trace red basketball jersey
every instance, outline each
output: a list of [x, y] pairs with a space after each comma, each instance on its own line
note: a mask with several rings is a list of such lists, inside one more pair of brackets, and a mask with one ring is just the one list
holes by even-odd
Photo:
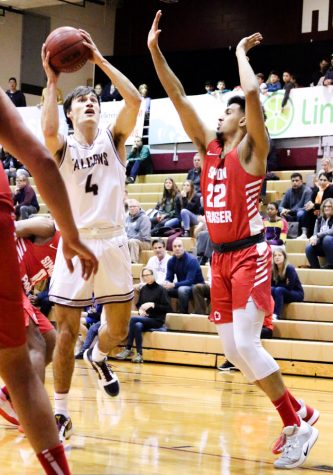
[[35, 284], [52, 276], [60, 234], [57, 230], [51, 240], [42, 245], [38, 245], [25, 238], [19, 238], [17, 241], [17, 248], [20, 266], [21, 279], [26, 293], [28, 293]]
[[259, 212], [259, 198], [263, 177], [250, 175], [242, 168], [236, 147], [222, 158], [222, 152], [223, 148], [216, 138], [208, 146], [201, 177], [201, 188], [204, 204], [206, 222], [211, 240], [216, 244], [227, 243], [247, 238], [263, 232], [263, 222]]

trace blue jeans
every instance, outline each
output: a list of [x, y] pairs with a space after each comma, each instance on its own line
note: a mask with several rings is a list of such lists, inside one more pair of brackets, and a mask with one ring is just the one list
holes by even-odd
[[320, 268], [320, 264], [319, 261], [318, 256], [325, 257], [328, 265], [333, 265], [333, 236], [327, 235], [320, 239], [317, 245], [313, 246], [311, 244], [307, 245], [305, 252], [311, 268]]
[[83, 352], [91, 347], [92, 344], [94, 340], [97, 336], [99, 331], [100, 325], [101, 327], [101, 322], [94, 323], [96, 324], [91, 325], [88, 331], [86, 338], [82, 347], [81, 352]]
[[164, 226], [167, 226], [173, 228], [180, 227], [180, 219], [178, 218], [172, 218], [168, 220], [164, 223]]
[[188, 307], [189, 301], [192, 297], [192, 286], [181, 286], [177, 288], [168, 289], [168, 293], [169, 297], [171, 297], [178, 298], [179, 302], [179, 307], [180, 313], [188, 313]]
[[289, 290], [284, 287], [272, 287], [271, 292], [275, 303], [274, 310], [274, 314], [280, 317], [282, 313], [284, 303], [299, 302], [304, 300], [303, 294], [299, 291]]
[[182, 209], [181, 212], [181, 219], [183, 223], [183, 227], [185, 231], [189, 231], [190, 229], [190, 225], [193, 224], [198, 224], [198, 216], [192, 212], [187, 209]]
[[128, 342], [126, 348], [130, 350], [132, 347], [135, 339], [136, 344], [137, 352], [138, 353], [142, 354], [142, 333], [150, 329], [155, 328], [157, 329], [163, 326], [163, 323], [153, 318], [146, 317], [142, 317], [138, 316], [139, 317], [131, 317], [129, 325], [129, 329]]

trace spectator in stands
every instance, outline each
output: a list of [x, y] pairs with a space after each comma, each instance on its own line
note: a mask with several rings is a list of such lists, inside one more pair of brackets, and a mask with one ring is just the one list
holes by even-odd
[[[56, 87], [57, 103], [58, 105], [62, 105], [63, 103], [63, 95], [61, 89], [57, 88]], [[47, 95], [48, 90], [46, 86], [42, 91], [41, 101], [39, 105], [40, 106], [42, 106], [44, 104], [46, 95]]]
[[152, 236], [156, 234], [154, 231], [158, 232], [158, 229], [165, 225], [166, 222], [176, 216], [175, 201], [177, 194], [178, 196], [179, 191], [178, 187], [173, 178], [167, 177], [164, 182], [162, 198], [157, 204], [153, 214], [150, 218], [152, 226]]
[[329, 157], [324, 157], [321, 161], [321, 169], [319, 173], [324, 172], [329, 182], [332, 182], [333, 180], [333, 168], [331, 164], [331, 161]]
[[268, 87], [265, 81], [265, 78], [263, 73], [257, 73], [256, 76], [258, 81], [260, 92], [261, 94], [266, 95], [267, 95], [268, 89]]
[[296, 87], [294, 75], [289, 72], [290, 71], [285, 71], [282, 76], [284, 84], [283, 86], [283, 90], [285, 91], [281, 106], [282, 110], [283, 110], [287, 103], [290, 95], [291, 90]]
[[321, 172], [318, 176], [318, 180], [317, 184], [313, 188], [312, 194], [309, 201], [305, 203], [305, 209], [307, 212], [307, 236], [303, 236], [304, 240], [308, 236], [312, 236], [314, 230], [315, 222], [320, 213], [320, 209], [322, 202], [328, 198], [333, 198], [333, 185], [329, 182], [327, 177], [325, 173]]
[[8, 178], [9, 184], [10, 184], [14, 185], [16, 180], [17, 170], [22, 167], [22, 164], [14, 157], [8, 152], [3, 149], [3, 147], [1, 147], [0, 152], [0, 158], [2, 162], [5, 172]]
[[101, 97], [103, 90], [102, 85], [99, 83], [95, 85], [94, 90], [96, 95], [100, 100], [101, 102]]
[[139, 316], [131, 317], [129, 325], [129, 332], [127, 345], [123, 351], [116, 355], [117, 359], [123, 360], [133, 355], [132, 348], [135, 339], [137, 354], [132, 360], [133, 363], [143, 363], [142, 340], [142, 332], [154, 329], [159, 329], [164, 325], [167, 313], [172, 311], [169, 298], [167, 292], [164, 287], [160, 285], [156, 282], [153, 270], [146, 265], [141, 272], [141, 277], [146, 284], [141, 288], [137, 305]]
[[110, 82], [108, 82], [105, 87], [104, 87], [100, 98], [102, 102], [106, 102], [121, 101], [122, 97], [119, 92], [117, 88]]
[[26, 107], [26, 100], [24, 95], [21, 91], [17, 89], [17, 82], [15, 77], [11, 77], [10, 79], [9, 77], [8, 87], [8, 91], [7, 89], [6, 93], [16, 107]]
[[281, 89], [282, 87], [281, 85], [280, 78], [277, 72], [273, 70], [273, 71], [270, 72], [268, 80], [266, 81], [268, 92], [275, 92]]
[[[184, 250], [183, 242], [181, 238], [176, 238], [173, 242], [172, 248], [173, 250], [173, 257], [168, 261], [166, 281], [164, 282], [164, 286], [167, 290], [170, 297], [178, 298], [179, 304], [179, 309], [180, 313], [188, 313], [188, 305], [192, 295], [192, 286], [198, 283], [204, 283], [204, 279], [202, 273], [201, 268], [196, 258]], [[177, 280], [175, 283], [175, 276]]]
[[212, 244], [207, 228], [204, 216], [198, 216], [199, 223], [196, 227], [194, 231], [194, 236], [196, 239], [196, 251], [197, 259], [200, 265], [204, 265], [210, 260], [213, 251]]
[[151, 248], [150, 242], [151, 240], [151, 224], [149, 218], [141, 207], [139, 201], [132, 199], [128, 199], [128, 205], [129, 213], [125, 221], [125, 229], [127, 234], [130, 253], [132, 263], [138, 263], [141, 250], [147, 250]]
[[209, 315], [210, 311], [210, 300], [211, 278], [211, 270], [210, 265], [207, 274], [207, 279], [204, 283], [200, 283], [193, 285], [192, 289], [193, 305], [193, 313], [203, 315]]
[[16, 217], [23, 220], [28, 218], [32, 214], [36, 214], [39, 210], [39, 205], [36, 194], [32, 187], [29, 185], [29, 178], [21, 174], [16, 177], [16, 187], [13, 198]]
[[200, 196], [195, 192], [193, 182], [190, 180], [186, 180], [183, 184], [182, 190], [177, 196], [175, 200], [176, 217], [166, 221], [165, 225], [172, 227], [178, 227], [182, 224], [184, 231], [183, 237], [190, 237], [190, 226], [198, 224], [198, 218], [200, 211]]
[[272, 202], [267, 205], [266, 212], [267, 216], [264, 218], [265, 239], [270, 245], [273, 251], [278, 247], [285, 249], [285, 244], [287, 236], [288, 226], [287, 221], [279, 216], [278, 208], [278, 204], [276, 202]]
[[143, 145], [142, 137], [137, 136], [134, 140], [134, 143], [130, 152], [127, 158], [126, 175], [127, 176], [126, 183], [128, 184], [132, 184], [135, 182], [137, 175], [144, 175], [152, 173], [153, 171], [151, 156], [149, 148], [147, 145]]
[[313, 234], [310, 238], [310, 242], [307, 246], [305, 252], [311, 268], [320, 268], [318, 256], [325, 257], [327, 262], [324, 268], [327, 269], [333, 269], [333, 198], [328, 198], [323, 201], [320, 208], [320, 214], [316, 221]]
[[299, 223], [299, 228], [301, 228], [301, 238], [305, 237], [307, 232], [306, 214], [305, 205], [311, 198], [311, 189], [303, 183], [302, 175], [298, 172], [294, 172], [291, 176], [291, 181], [292, 187], [287, 190], [281, 201], [279, 208], [280, 216], [284, 218], [289, 222], [296, 221]]
[[215, 87], [215, 85], [213, 81], [211, 80], [206, 80], [204, 86], [207, 94], [212, 95], [214, 95]]
[[288, 263], [286, 252], [282, 248], [274, 250], [273, 255], [272, 284], [272, 296], [274, 300], [274, 307], [273, 320], [282, 318], [283, 306], [285, 303], [298, 302], [302, 302], [304, 299], [304, 291], [297, 273], [295, 267]]
[[[273, 335], [273, 321], [272, 315], [267, 315], [269, 316], [265, 316], [262, 329], [261, 332], [260, 338], [263, 339], [271, 339]], [[217, 368], [221, 371], [226, 371], [238, 369], [229, 361], [227, 360]]]
[[196, 153], [193, 157], [193, 162], [194, 168], [190, 169], [188, 172], [187, 176], [187, 180], [191, 180], [192, 181], [194, 186], [195, 192], [201, 196], [200, 182], [201, 176], [201, 162], [199, 153]]
[[146, 119], [149, 118], [150, 111], [151, 99], [148, 95], [149, 92], [147, 84], [141, 84], [138, 89], [141, 97], [142, 102], [144, 102], [145, 106], [144, 108], [145, 112], [145, 117]]
[[147, 263], [147, 267], [148, 267], [154, 271], [155, 278], [157, 283], [161, 285], [165, 283], [167, 271], [167, 264], [171, 256], [167, 253], [164, 239], [157, 239], [152, 241], [152, 247], [154, 254], [152, 257], [150, 257]]
[[319, 85], [319, 81], [322, 80], [321, 82], [323, 82], [325, 75], [329, 66], [329, 62], [327, 58], [322, 58], [319, 63], [319, 70], [315, 71], [312, 75], [312, 81], [310, 85], [311, 86], [315, 86]]
[[328, 86], [333, 84], [333, 53], [331, 54], [330, 63], [331, 63], [325, 74], [323, 84], [324, 86]]
[[222, 101], [223, 99], [223, 95], [226, 93], [232, 91], [226, 87], [226, 84], [224, 80], [220, 80], [217, 82], [216, 89], [214, 92], [214, 95], [217, 99]]

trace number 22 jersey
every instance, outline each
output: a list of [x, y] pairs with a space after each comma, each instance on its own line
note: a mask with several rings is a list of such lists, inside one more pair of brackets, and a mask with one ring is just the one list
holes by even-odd
[[78, 228], [99, 228], [120, 227], [124, 226], [125, 215], [123, 202], [125, 187], [125, 167], [119, 157], [113, 141], [111, 132], [107, 129], [99, 129], [92, 145], [81, 145], [72, 134], [66, 138], [59, 168], [67, 189], [75, 222]]
[[259, 198], [263, 177], [251, 175], [244, 170], [239, 159], [236, 147], [222, 158], [223, 147], [216, 138], [208, 144], [201, 177], [201, 189], [204, 202], [204, 207], [207, 226], [211, 240], [216, 244], [232, 242], [250, 237], [261, 233], [264, 228], [262, 219], [259, 213]]

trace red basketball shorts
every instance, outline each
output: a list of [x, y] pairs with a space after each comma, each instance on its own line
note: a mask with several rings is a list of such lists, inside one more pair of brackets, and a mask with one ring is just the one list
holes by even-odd
[[251, 246], [248, 248], [221, 254], [214, 252], [212, 258], [212, 263], [211, 312], [209, 319], [216, 324], [229, 323], [233, 320], [232, 314], [233, 310], [241, 309], [245, 308], [250, 296], [258, 308], [258, 309], [263, 310], [266, 316], [273, 311], [273, 300], [271, 296], [271, 286], [272, 254], [270, 246], [265, 242]]
[[0, 167], [0, 307], [1, 311], [0, 320], [0, 348], [17, 347], [25, 343], [26, 339], [26, 334], [24, 322], [22, 298], [22, 285], [19, 273], [19, 267], [15, 242], [14, 237], [13, 208], [11, 196], [7, 178], [3, 170], [2, 164]]
[[47, 318], [39, 309], [32, 305], [32, 304], [22, 290], [23, 304], [24, 310], [25, 326], [28, 327], [29, 325], [30, 319], [38, 326], [41, 334], [46, 333], [55, 328]]

